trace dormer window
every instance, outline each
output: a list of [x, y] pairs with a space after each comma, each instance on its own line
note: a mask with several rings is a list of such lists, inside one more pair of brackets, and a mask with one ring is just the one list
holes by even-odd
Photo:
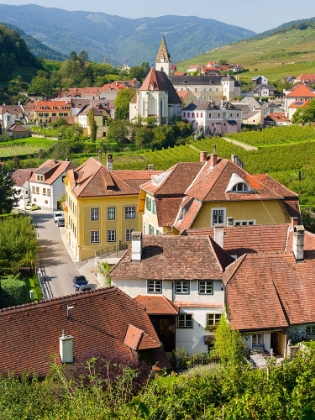
[[237, 174], [233, 173], [231, 177], [227, 187], [225, 191], [227, 193], [232, 192], [237, 193], [242, 192], [251, 193], [255, 193], [255, 190]]
[[232, 190], [234, 192], [246, 192], [250, 191], [249, 187], [244, 183], [239, 183], [235, 185]]

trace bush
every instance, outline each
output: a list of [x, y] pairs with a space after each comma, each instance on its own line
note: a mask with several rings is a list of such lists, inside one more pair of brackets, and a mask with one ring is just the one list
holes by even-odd
[[26, 294], [26, 287], [25, 282], [18, 279], [18, 276], [14, 277], [10, 275], [7, 279], [1, 280], [1, 284], [0, 307], [2, 308], [7, 307], [14, 306], [26, 303], [27, 299]]

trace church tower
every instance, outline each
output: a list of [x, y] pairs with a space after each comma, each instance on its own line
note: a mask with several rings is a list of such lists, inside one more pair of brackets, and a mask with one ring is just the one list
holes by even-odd
[[159, 71], [163, 71], [169, 77], [170, 77], [171, 71], [171, 58], [167, 48], [164, 36], [162, 36], [162, 38], [159, 50], [156, 59], [156, 64], [155, 68]]

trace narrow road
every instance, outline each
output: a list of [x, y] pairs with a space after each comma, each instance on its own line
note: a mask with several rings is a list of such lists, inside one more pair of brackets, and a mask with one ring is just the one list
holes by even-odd
[[224, 140], [230, 143], [232, 143], [249, 151], [257, 151], [258, 149], [258, 148], [254, 146], [248, 145], [239, 141], [225, 137], [222, 137]]
[[67, 295], [74, 293], [74, 289], [72, 284], [72, 280], [75, 275], [81, 275], [75, 264], [70, 257], [64, 245], [61, 237], [60, 228], [54, 223], [53, 214], [48, 212], [39, 211], [31, 213], [36, 227], [38, 243], [39, 243], [39, 264], [44, 281], [45, 279], [46, 298], [52, 298]]

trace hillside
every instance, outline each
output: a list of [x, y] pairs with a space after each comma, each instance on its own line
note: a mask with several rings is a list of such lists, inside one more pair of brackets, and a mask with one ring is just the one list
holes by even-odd
[[0, 82], [4, 82], [13, 78], [14, 75], [20, 74], [23, 80], [30, 79], [41, 66], [34, 56], [28, 49], [24, 41], [16, 31], [10, 30], [0, 24], [0, 66], [1, 70], [0, 75]]
[[69, 57], [64, 54], [57, 52], [40, 42], [32, 36], [28, 35], [21, 29], [13, 25], [6, 23], [0, 23], [7, 27], [8, 29], [16, 31], [25, 42], [26, 45], [30, 52], [37, 58], [43, 58], [47, 60], [59, 61], [63, 61]]
[[14, 6], [1, 4], [0, 9], [1, 21], [19, 27], [27, 34], [32, 36], [54, 50], [68, 55], [73, 51], [79, 52], [84, 50], [88, 53], [91, 60], [101, 62], [106, 58], [107, 62], [117, 65], [126, 63], [131, 66], [138, 65], [144, 62], [154, 63], [162, 35], [166, 35], [166, 41], [174, 63], [188, 58], [217, 47], [248, 38], [256, 34], [252, 31], [222, 23], [212, 19], [203, 19], [191, 16], [187, 17], [179, 16], [165, 16], [154, 18], [129, 19], [102, 13], [95, 13], [80, 11], [67, 11], [55, 8], [47, 8], [35, 5]]
[[315, 18], [307, 20], [287, 23], [277, 28], [259, 35], [253, 38], [234, 43], [211, 50], [203, 54], [177, 64], [178, 70], [184, 70], [189, 66], [195, 63], [206, 63], [210, 61], [216, 61], [225, 60], [229, 63], [240, 63], [249, 71], [240, 75], [241, 80], [247, 82], [254, 76], [262, 74], [269, 78], [271, 82], [278, 80], [288, 75], [293, 75], [297, 76], [302, 73], [315, 73]]

